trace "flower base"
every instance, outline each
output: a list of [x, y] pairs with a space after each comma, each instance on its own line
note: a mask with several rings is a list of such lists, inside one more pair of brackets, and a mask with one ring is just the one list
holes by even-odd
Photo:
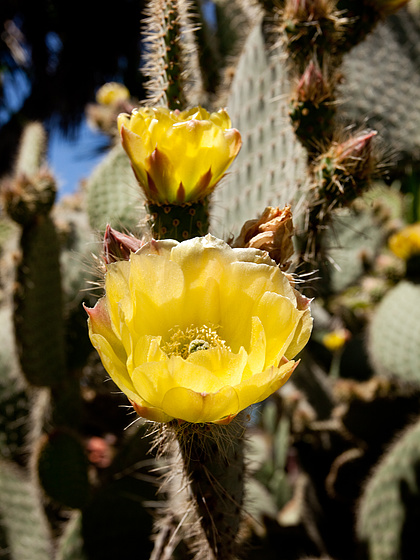
[[208, 232], [209, 226], [209, 199], [207, 198], [195, 203], [186, 203], [178, 205], [170, 204], [147, 204], [147, 209], [150, 216], [150, 224], [155, 239], [175, 239], [180, 242], [198, 236], [204, 235]]

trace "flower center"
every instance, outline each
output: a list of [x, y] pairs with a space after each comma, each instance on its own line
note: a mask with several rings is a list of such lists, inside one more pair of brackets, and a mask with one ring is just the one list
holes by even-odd
[[162, 349], [168, 356], [173, 355], [178, 355], [185, 359], [192, 353], [202, 350], [207, 350], [216, 347], [222, 348], [230, 350], [230, 348], [217, 332], [217, 327], [202, 326], [198, 327], [192, 325], [183, 330], [178, 327], [174, 327], [170, 332], [170, 339], [162, 344]]

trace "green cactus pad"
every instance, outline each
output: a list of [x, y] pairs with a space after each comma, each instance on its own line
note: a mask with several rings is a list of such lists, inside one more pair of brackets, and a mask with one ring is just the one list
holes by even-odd
[[405, 161], [418, 166], [420, 143], [420, 12], [414, 8], [409, 11], [409, 6], [400, 10], [394, 15], [389, 17], [374, 30], [366, 40], [350, 52], [344, 60], [343, 71], [345, 79], [340, 88], [339, 96], [344, 102], [339, 107], [339, 114], [345, 118], [345, 122], [371, 128], [378, 131], [388, 154], [393, 153], [393, 169], [398, 161], [403, 167]]
[[81, 512], [77, 511], [72, 516], [66, 525], [63, 533], [59, 539], [56, 556], [55, 560], [88, 560], [84, 552], [83, 545], [82, 527], [81, 518]]
[[69, 431], [58, 430], [50, 434], [38, 452], [37, 463], [38, 476], [42, 487], [48, 496], [56, 502], [70, 508], [80, 508], [87, 503], [90, 491], [87, 468], [88, 464], [84, 449], [79, 438]]
[[7, 558], [14, 560], [49, 560], [53, 559], [52, 542], [48, 526], [37, 488], [22, 470], [16, 466], [4, 461], [0, 461], [0, 522], [5, 533], [10, 554]]
[[17, 272], [17, 285], [14, 296], [15, 300], [15, 312], [14, 316], [16, 337], [20, 361], [25, 376], [31, 384], [39, 386], [52, 386], [65, 374], [64, 329], [62, 311], [61, 278], [59, 263], [59, 246], [55, 227], [50, 217], [40, 217], [37, 223], [23, 230], [21, 240], [22, 257]]
[[244, 222], [257, 216], [269, 205], [283, 207], [289, 203], [297, 202], [300, 192], [299, 188], [306, 183], [306, 153], [294, 134], [289, 117], [289, 103], [290, 87], [287, 68], [281, 48], [269, 51], [265, 46], [262, 25], [257, 19], [254, 28], [250, 33], [238, 61], [230, 93], [226, 101], [227, 107], [233, 126], [240, 131], [243, 143], [241, 151], [225, 177], [213, 193], [211, 213], [211, 231], [220, 237], [238, 234]]
[[137, 183], [128, 157], [122, 147], [118, 144], [112, 149], [94, 171], [88, 180], [86, 186], [86, 197], [87, 210], [90, 224], [93, 230], [104, 231], [108, 223], [115, 228], [133, 230], [145, 215], [140, 188]]
[[408, 381], [420, 382], [420, 285], [403, 280], [387, 293], [379, 305], [371, 322], [368, 341], [368, 349], [372, 364], [378, 373], [388, 375], [394, 375]]
[[[420, 501], [420, 490], [418, 486], [420, 462], [420, 422], [418, 421], [404, 432], [383, 457], [368, 481], [359, 504], [359, 513], [357, 523], [357, 532], [359, 539], [367, 543], [369, 551], [369, 560], [394, 560], [398, 558], [407, 558], [410, 556], [402, 556], [401, 547], [404, 543], [403, 534], [404, 524], [410, 522], [410, 515], [414, 515], [414, 519], [418, 519], [416, 515]], [[403, 488], [412, 496], [414, 509], [410, 510], [404, 502]]]

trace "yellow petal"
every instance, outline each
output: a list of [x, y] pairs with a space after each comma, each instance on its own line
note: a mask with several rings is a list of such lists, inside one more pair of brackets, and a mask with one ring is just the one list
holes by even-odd
[[121, 316], [120, 309], [122, 306], [125, 317], [129, 320], [132, 315], [132, 303], [129, 297], [128, 285], [130, 270], [130, 263], [127, 261], [120, 261], [109, 265], [108, 264], [105, 280], [105, 286], [108, 310], [113, 326], [119, 325]]
[[173, 418], [165, 413], [163, 410], [153, 407], [141, 401], [139, 403], [132, 401], [131, 402], [134, 409], [139, 416], [152, 421], [159, 422], [170, 422]]
[[273, 365], [277, 366], [281, 358], [287, 350], [293, 338], [300, 316], [299, 312], [288, 299], [276, 293], [270, 292], [266, 292], [261, 298], [256, 308], [256, 314], [260, 319], [264, 327], [266, 338], [266, 361], [265, 368]]
[[207, 350], [203, 350], [192, 353], [187, 357], [187, 362], [198, 366], [210, 372], [219, 379], [220, 383], [219, 387], [226, 385], [237, 385], [242, 379], [244, 369], [247, 363], [248, 356], [243, 347], [237, 355], [226, 349], [215, 347]]
[[118, 358], [120, 361], [125, 362], [126, 358], [126, 353], [120, 339], [116, 336], [114, 331], [112, 328], [110, 316], [108, 311], [107, 300], [105, 297], [99, 299], [95, 306], [92, 309], [85, 307], [89, 317], [88, 320], [89, 336], [99, 334], [109, 342]]
[[121, 127], [121, 133], [122, 144], [126, 152], [129, 157], [134, 171], [138, 181], [144, 187], [148, 187], [148, 180], [147, 171], [145, 165], [146, 158], [150, 155], [151, 151], [150, 145], [146, 145], [144, 136], [139, 136], [127, 128], [123, 124]]
[[150, 200], [161, 203], [163, 202], [172, 203], [176, 201], [177, 192], [181, 179], [176, 173], [175, 167], [172, 160], [167, 156], [161, 148], [156, 147], [150, 155], [145, 160], [146, 165]]
[[162, 408], [161, 402], [166, 392], [175, 387], [184, 387], [200, 393], [205, 392], [217, 392], [223, 385], [218, 377], [205, 368], [186, 361], [179, 356], [172, 356], [165, 361], [144, 363], [136, 368], [132, 374], [133, 385], [140, 396], [154, 406]]
[[290, 360], [296, 356], [304, 347], [307, 343], [311, 335], [312, 328], [313, 324], [313, 320], [310, 314], [310, 310], [309, 308], [302, 312], [301, 311], [301, 316], [297, 326], [292, 340], [291, 340], [287, 349], [285, 352], [285, 357]]
[[111, 345], [104, 337], [98, 334], [92, 334], [90, 338], [93, 345], [100, 355], [103, 366], [112, 379], [121, 390], [132, 400], [136, 401], [140, 397], [131, 380], [125, 363], [118, 358]]
[[167, 360], [167, 355], [160, 349], [161, 337], [145, 335], [138, 338], [135, 344], [133, 355], [133, 362], [134, 366], [133, 369], [146, 362], [157, 362]]
[[234, 387], [238, 395], [239, 401], [239, 410], [243, 410], [249, 406], [265, 399], [279, 389], [289, 378], [298, 363], [290, 361], [278, 368], [271, 367], [264, 371], [254, 375], [237, 386]]
[[162, 402], [162, 408], [165, 413], [178, 419], [197, 423], [214, 422], [239, 413], [239, 408], [238, 397], [234, 388], [230, 387], [224, 387], [215, 393], [199, 393], [184, 387], [174, 387], [166, 393]]
[[248, 353], [247, 366], [245, 370], [244, 369], [243, 379], [247, 379], [252, 375], [263, 370], [265, 365], [266, 355], [266, 338], [264, 328], [259, 318], [254, 316], [251, 321], [251, 335]]
[[231, 127], [231, 120], [226, 110], [224, 109], [220, 109], [219, 111], [215, 112], [212, 113], [209, 117], [210, 120], [218, 126], [222, 128], [223, 129], [230, 129]]
[[182, 269], [175, 263], [161, 255], [157, 254], [146, 255], [140, 252], [131, 256], [131, 265], [129, 285], [130, 289], [130, 297], [135, 308], [134, 323], [134, 329], [138, 336], [145, 334], [156, 335], [164, 335], [182, 319], [182, 295], [184, 291], [184, 281]]
[[220, 307], [221, 311], [221, 321], [222, 328], [221, 335], [235, 352], [243, 344], [248, 351], [250, 341], [251, 329], [251, 318], [260, 314], [256, 311], [258, 303], [267, 291], [275, 290], [278, 286], [278, 269], [272, 266], [250, 262], [234, 262], [229, 266], [224, 267], [224, 275], [221, 281], [222, 286]]

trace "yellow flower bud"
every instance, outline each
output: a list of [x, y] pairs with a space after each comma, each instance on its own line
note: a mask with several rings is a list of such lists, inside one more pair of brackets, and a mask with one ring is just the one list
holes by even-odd
[[312, 328], [309, 300], [299, 297], [287, 278], [265, 252], [254, 249], [234, 249], [222, 241], [208, 235], [179, 243], [172, 240], [152, 241], [139, 249], [129, 260], [123, 260], [108, 265], [105, 280], [106, 295], [98, 301], [94, 308], [88, 309], [90, 338], [110, 376], [128, 397], [139, 415], [154, 421], [164, 422], [176, 419], [196, 423], [227, 423], [243, 409], [268, 397], [285, 383], [297, 365], [292, 359], [307, 344]]
[[130, 115], [123, 113], [118, 116], [118, 125], [122, 140], [122, 144], [130, 159], [135, 175], [149, 202], [160, 204], [181, 204], [187, 202], [196, 202], [209, 195], [220, 180], [240, 150], [241, 140], [239, 132], [231, 127], [230, 119], [225, 109], [211, 114], [199, 107], [186, 111], [171, 111], [166, 108], [142, 108], [134, 110]]
[[116, 105], [122, 102], [127, 101], [130, 97], [130, 92], [123, 84], [115, 82], [108, 82], [99, 88], [96, 94], [96, 100], [99, 104], [104, 105]]
[[400, 258], [406, 260], [415, 255], [420, 255], [420, 222], [412, 224], [405, 227], [400, 231], [391, 236], [389, 240], [389, 247], [394, 254]]

